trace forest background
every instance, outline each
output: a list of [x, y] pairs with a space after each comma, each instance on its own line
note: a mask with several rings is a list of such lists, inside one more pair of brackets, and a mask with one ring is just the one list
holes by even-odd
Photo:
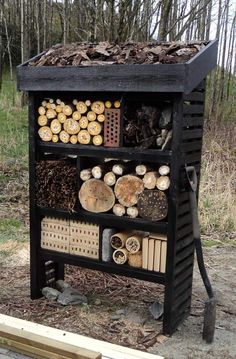
[[22, 241], [28, 241], [28, 222], [27, 115], [26, 106], [22, 106], [22, 95], [16, 92], [15, 75], [15, 66], [54, 44], [60, 43], [92, 41], [115, 41], [119, 42], [134, 41], [183, 41], [219, 39], [218, 66], [207, 78], [207, 98], [205, 112], [205, 127], [200, 202], [201, 227], [205, 245], [211, 246], [228, 244], [232, 245], [236, 244], [236, 165], [235, 161], [236, 149], [235, 141], [236, 137], [235, 121], [236, 105], [236, 0], [63, 0], [0, 0], [0, 162], [0, 255], [4, 256]]

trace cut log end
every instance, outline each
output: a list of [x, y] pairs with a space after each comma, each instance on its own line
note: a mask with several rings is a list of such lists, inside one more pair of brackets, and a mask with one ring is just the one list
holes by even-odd
[[104, 175], [104, 179], [103, 179], [105, 183], [109, 186], [111, 186], [115, 185], [116, 181], [116, 175], [112, 172], [108, 172]]
[[170, 180], [168, 176], [161, 176], [157, 179], [156, 184], [156, 186], [159, 190], [164, 191], [168, 189], [170, 185]]
[[126, 175], [119, 178], [116, 183], [114, 190], [116, 197], [121, 204], [127, 207], [131, 207], [137, 203], [138, 199], [138, 195], [143, 192], [144, 188], [144, 186], [143, 181], [139, 178], [135, 176], [131, 175]]
[[126, 211], [125, 212], [125, 207], [123, 205], [119, 204], [115, 204], [113, 208], [113, 213], [117, 216], [122, 217], [120, 216], [124, 216]]
[[153, 171], [151, 172], [149, 172], [145, 173], [144, 177], [143, 178], [144, 187], [148, 189], [154, 189], [156, 186], [157, 179], [158, 177], [158, 173]]

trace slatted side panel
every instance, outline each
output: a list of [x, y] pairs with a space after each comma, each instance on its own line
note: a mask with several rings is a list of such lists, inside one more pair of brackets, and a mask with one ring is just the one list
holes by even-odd
[[200, 87], [184, 97], [183, 116], [183, 132], [182, 141], [183, 163], [181, 171], [181, 191], [179, 195], [177, 215], [176, 246], [174, 271], [173, 298], [173, 319], [172, 326], [174, 330], [189, 313], [191, 305], [192, 285], [193, 268], [194, 258], [194, 243], [192, 229], [192, 223], [190, 211], [189, 196], [187, 191], [185, 178], [184, 165], [193, 165], [196, 169], [199, 180], [200, 177], [201, 154], [203, 129], [204, 111], [205, 85], [204, 83], [199, 86]]

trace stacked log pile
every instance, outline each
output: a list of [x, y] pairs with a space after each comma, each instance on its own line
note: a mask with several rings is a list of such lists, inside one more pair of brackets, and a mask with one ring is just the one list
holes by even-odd
[[124, 142], [125, 146], [140, 147], [144, 149], [153, 148], [161, 149], [162, 150], [169, 149], [171, 141], [172, 135], [172, 109], [170, 104], [164, 103], [158, 105], [148, 104], [140, 104], [138, 101], [133, 103], [129, 103], [125, 106], [124, 115]]
[[77, 179], [76, 166], [66, 161], [50, 161], [39, 161], [36, 166], [36, 195], [37, 203], [39, 206], [52, 208], [63, 209], [70, 211], [73, 211], [77, 198]]
[[121, 104], [118, 100], [112, 103], [111, 101], [95, 101], [93, 102], [89, 100], [83, 101], [75, 99], [70, 103], [66, 103], [59, 99], [50, 99], [42, 101], [42, 102], [38, 109], [38, 123], [39, 127], [38, 134], [42, 141], [47, 141], [68, 143], [75, 144], [92, 144], [96, 146], [102, 145], [104, 140], [103, 129], [103, 124], [106, 120], [105, 113], [105, 109], [115, 108], [116, 109], [120, 108]]
[[63, 45], [59, 44], [52, 47], [38, 59], [29, 63], [29, 66], [88, 66], [122, 64], [157, 64], [166, 63], [170, 64], [175, 63], [182, 63], [189, 60], [191, 58], [199, 51], [204, 48], [207, 43], [194, 41], [193, 43], [176, 42], [162, 43], [155, 42], [151, 43], [145, 42], [136, 43], [130, 41], [123, 44], [111, 43], [107, 42], [91, 43], [87, 42], [79, 43], [75, 43]]
[[166, 218], [168, 210], [167, 191], [170, 185], [169, 174], [170, 170], [169, 166], [165, 165], [155, 167], [142, 164], [137, 165], [127, 162], [110, 160], [105, 162], [101, 165], [81, 170], [80, 177], [83, 182], [79, 192], [79, 200], [82, 207], [86, 210], [95, 213], [102, 213], [112, 211], [115, 216], [122, 216], [126, 215], [132, 218], [141, 217], [149, 220], [158, 221]]
[[[110, 257], [117, 264], [122, 265], [127, 263], [129, 266], [138, 268], [165, 273], [166, 260], [167, 248], [167, 237], [161, 234], [155, 233], [151, 233], [139, 231], [123, 231], [114, 233], [109, 237], [111, 251], [113, 251]], [[103, 241], [106, 240], [106, 236], [107, 235], [103, 236]]]

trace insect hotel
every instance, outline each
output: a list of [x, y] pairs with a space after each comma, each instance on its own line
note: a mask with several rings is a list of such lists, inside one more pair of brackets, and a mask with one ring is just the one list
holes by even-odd
[[142, 44], [128, 43], [120, 46], [106, 43], [57, 46], [35, 57], [18, 67], [18, 89], [29, 93], [29, 160], [30, 182], [31, 299], [42, 297], [41, 289], [45, 286], [54, 286], [56, 280], [64, 278], [64, 265], [68, 264], [150, 281], [165, 286], [163, 332], [170, 335], [190, 312], [194, 255], [194, 244], [185, 169], [186, 165], [194, 166], [199, 180], [200, 173], [205, 91], [205, 78], [216, 64], [217, 43], [213, 41], [206, 43], [168, 43]]

